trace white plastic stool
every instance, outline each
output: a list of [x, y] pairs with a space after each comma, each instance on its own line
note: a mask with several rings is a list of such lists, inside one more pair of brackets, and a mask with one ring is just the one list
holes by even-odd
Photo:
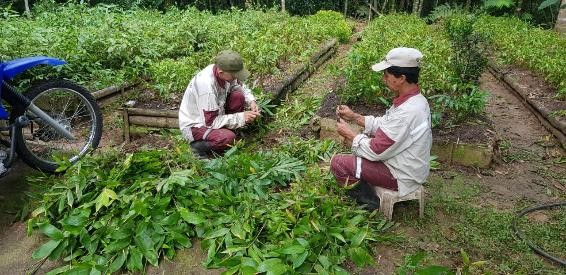
[[422, 219], [424, 215], [424, 188], [421, 184], [415, 191], [404, 196], [400, 197], [398, 192], [384, 188], [380, 187], [374, 187], [376, 194], [380, 199], [380, 210], [385, 216], [388, 220], [392, 220], [394, 204], [401, 201], [415, 200], [419, 200], [419, 215]]

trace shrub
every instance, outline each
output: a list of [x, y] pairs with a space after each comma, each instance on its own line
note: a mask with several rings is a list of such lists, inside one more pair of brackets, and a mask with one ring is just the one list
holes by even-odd
[[462, 81], [472, 83], [478, 83], [480, 77], [487, 65], [487, 59], [484, 55], [484, 51], [482, 47], [483, 41], [482, 37], [473, 32], [473, 25], [476, 19], [475, 16], [468, 14], [459, 14], [448, 17], [444, 22], [445, 29], [452, 43], [455, 55], [454, 64], [455, 73]]
[[480, 16], [474, 26], [475, 30], [488, 38], [495, 50], [494, 53], [500, 62], [517, 64], [525, 67], [544, 76], [546, 80], [558, 88], [557, 96], [561, 98], [566, 98], [566, 37], [558, 33], [530, 26], [516, 18], [504, 17]]
[[[442, 118], [447, 119], [446, 124], [453, 124], [483, 112], [486, 98], [485, 93], [480, 91], [474, 84], [468, 84], [461, 76], [469, 78], [477, 78], [481, 70], [474, 71], [470, 70], [474, 63], [470, 59], [474, 56], [467, 53], [459, 55], [448, 38], [449, 34], [439, 25], [428, 26], [423, 20], [414, 16], [394, 14], [381, 17], [371, 22], [363, 34], [363, 41], [355, 46], [349, 55], [349, 62], [345, 70], [347, 81], [346, 89], [341, 93], [341, 98], [347, 102], [366, 102], [378, 104], [389, 101], [383, 99], [392, 95], [385, 92], [387, 88], [381, 81], [382, 74], [371, 71], [371, 65], [381, 60], [390, 49], [397, 47], [411, 47], [419, 49], [424, 55], [421, 65], [419, 84], [424, 95], [430, 98], [434, 121], [433, 126], [439, 124]], [[451, 35], [460, 37], [470, 33], [469, 23], [462, 23], [462, 26], [451, 25], [453, 30]], [[403, 26], [395, 29], [391, 26]]]
[[61, 73], [94, 89], [149, 78], [162, 96], [166, 97], [170, 92], [181, 93], [192, 75], [199, 69], [212, 62], [213, 57], [219, 50], [232, 49], [240, 52], [246, 61], [246, 65], [254, 76], [276, 73], [278, 62], [300, 62], [308, 60], [309, 55], [318, 49], [321, 42], [334, 36], [343, 41], [347, 39], [351, 32], [345, 19], [340, 13], [323, 11], [309, 17], [293, 17], [275, 10], [261, 11], [252, 9], [245, 11], [234, 9], [213, 14], [191, 8], [183, 11], [172, 9], [165, 12], [138, 9], [124, 10], [116, 6], [100, 5], [91, 8], [81, 5], [68, 4], [45, 12], [38, 13], [34, 18], [14, 17], [0, 18], [0, 46], [3, 50], [0, 54], [0, 59], [6, 60], [31, 55], [47, 55], [62, 58], [68, 62]]
[[[388, 51], [396, 47], [411, 47], [419, 49], [424, 55], [419, 83], [421, 87], [428, 94], [433, 94], [437, 91], [449, 90], [452, 84], [454, 72], [450, 64], [453, 54], [449, 40], [439, 31], [427, 26], [425, 22], [415, 16], [395, 14], [381, 17], [371, 22], [362, 35], [362, 42], [355, 45], [349, 55], [349, 62], [345, 70], [347, 81], [347, 87], [342, 95], [343, 99], [349, 102], [367, 102], [380, 103], [379, 97], [387, 96], [385, 92], [387, 88], [381, 81], [382, 74], [371, 71], [371, 65], [383, 59]], [[402, 26], [402, 28], [393, 28], [393, 26]]]

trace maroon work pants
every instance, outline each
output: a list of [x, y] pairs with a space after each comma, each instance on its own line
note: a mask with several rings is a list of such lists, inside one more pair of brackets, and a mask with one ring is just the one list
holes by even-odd
[[362, 158], [361, 165], [361, 171], [360, 178], [356, 178], [356, 157], [352, 155], [340, 154], [334, 156], [331, 161], [331, 171], [339, 184], [346, 185], [353, 184], [361, 179], [371, 185], [383, 187], [391, 190], [398, 191], [397, 181], [393, 176], [386, 165], [382, 162], [378, 161], [375, 162]]
[[[212, 129], [204, 139], [205, 134], [209, 128], [205, 127], [192, 127], [191, 130], [194, 141], [205, 140], [211, 148], [213, 150], [220, 153], [224, 151], [231, 145], [234, 143], [236, 137], [235, 133], [231, 130], [223, 128], [217, 129]], [[228, 94], [227, 99], [225, 105], [225, 114], [231, 114], [241, 112], [243, 112], [245, 107], [245, 99], [244, 95], [242, 91], [233, 91]]]

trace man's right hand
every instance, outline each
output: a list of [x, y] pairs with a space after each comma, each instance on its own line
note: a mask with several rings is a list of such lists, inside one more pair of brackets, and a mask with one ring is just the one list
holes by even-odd
[[338, 105], [336, 111], [336, 113], [338, 117], [348, 121], [350, 121], [354, 120], [357, 116], [357, 114], [351, 110], [348, 106], [344, 105]]
[[260, 115], [260, 113], [255, 111], [245, 111], [244, 113], [245, 123], [247, 124], [252, 122], [254, 119]]

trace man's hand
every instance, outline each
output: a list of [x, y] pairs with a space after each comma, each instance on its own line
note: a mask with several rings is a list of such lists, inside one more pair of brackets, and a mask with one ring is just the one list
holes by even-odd
[[355, 137], [356, 136], [349, 126], [349, 124], [342, 119], [338, 119], [340, 120], [336, 123], [336, 126], [338, 134], [339, 134], [347, 140], [352, 141]]
[[336, 111], [337, 116], [348, 121], [350, 121], [354, 120], [357, 116], [357, 114], [351, 110], [348, 106], [344, 105], [338, 105]]
[[260, 110], [257, 104], [256, 105], [256, 101], [252, 101], [250, 104], [251, 111], [255, 112], [260, 113]]
[[252, 122], [256, 117], [260, 116], [260, 114], [259, 112], [251, 111], [245, 111], [244, 113], [245, 123], [247, 124]]
[[365, 127], [365, 117], [351, 110], [348, 106], [344, 105], [338, 105], [336, 109], [336, 113], [338, 120], [342, 119], [353, 122], [360, 126]]

